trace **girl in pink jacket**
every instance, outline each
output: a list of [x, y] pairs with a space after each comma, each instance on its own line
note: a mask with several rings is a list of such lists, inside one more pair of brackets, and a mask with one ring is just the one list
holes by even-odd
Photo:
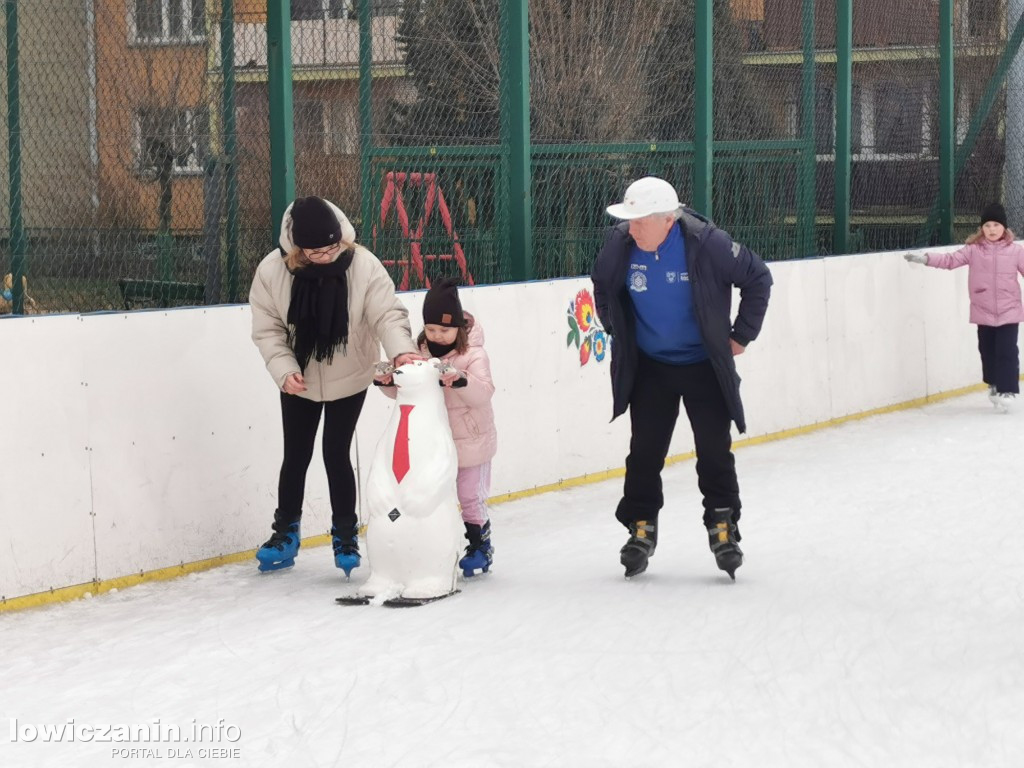
[[968, 285], [970, 296], [970, 322], [978, 325], [978, 339], [984, 382], [989, 385], [989, 398], [997, 410], [1003, 413], [1008, 412], [1019, 389], [1018, 327], [1024, 316], [1018, 274], [1024, 274], [1024, 247], [1015, 243], [1014, 233], [1008, 228], [1005, 210], [999, 203], [992, 203], [982, 210], [979, 229], [967, 239], [966, 246], [952, 253], [931, 254], [909, 253], [904, 256], [908, 261], [943, 269], [954, 269], [965, 265], [969, 266]]
[[[463, 312], [455, 280], [445, 279], [434, 283], [426, 295], [423, 307], [424, 328], [417, 340], [421, 353], [430, 358], [437, 358], [450, 365], [451, 372], [442, 376], [447, 412], [458, 456], [457, 491], [468, 542], [465, 555], [459, 563], [465, 577], [471, 577], [478, 571], [488, 572], [492, 561], [491, 529], [487, 505], [490, 489], [491, 462], [497, 451], [497, 436], [491, 400], [494, 392], [488, 356], [483, 346], [484, 338], [483, 329], [471, 314]], [[395, 396], [390, 375], [378, 378], [389, 398]]]

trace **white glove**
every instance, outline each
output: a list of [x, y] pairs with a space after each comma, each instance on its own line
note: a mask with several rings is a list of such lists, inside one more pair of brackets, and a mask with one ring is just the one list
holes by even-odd
[[928, 259], [925, 254], [921, 253], [908, 252], [904, 254], [904, 258], [909, 262], [927, 265]]

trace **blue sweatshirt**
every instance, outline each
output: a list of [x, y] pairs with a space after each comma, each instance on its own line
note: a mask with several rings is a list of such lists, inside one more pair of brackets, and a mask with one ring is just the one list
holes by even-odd
[[642, 353], [661, 362], [678, 365], [698, 363], [708, 359], [698, 323], [694, 312], [691, 286], [688, 275], [685, 243], [680, 226], [675, 223], [662, 243], [653, 254], [633, 245], [627, 276], [627, 284], [637, 317], [637, 343]]

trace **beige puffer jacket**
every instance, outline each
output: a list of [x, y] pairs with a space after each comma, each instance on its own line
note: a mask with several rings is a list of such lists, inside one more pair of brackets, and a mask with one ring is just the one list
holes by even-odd
[[[390, 360], [403, 353], [416, 353], [417, 349], [411, 335], [408, 311], [396, 296], [394, 284], [384, 267], [370, 251], [356, 244], [354, 257], [347, 271], [348, 287], [349, 329], [347, 348], [337, 350], [330, 365], [311, 359], [303, 375], [307, 390], [298, 396], [315, 401], [330, 401], [350, 396], [368, 388], [373, 378], [375, 364], [380, 360], [380, 345]], [[249, 295], [252, 314], [252, 338], [258, 348], [275, 383], [280, 390], [289, 375], [301, 371], [289, 342], [287, 319], [293, 279], [282, 256], [293, 247], [291, 236], [291, 205], [283, 216], [279, 241], [282, 247], [266, 255], [257, 268]], [[329, 202], [341, 225], [343, 244], [355, 244], [355, 229], [341, 210]]]

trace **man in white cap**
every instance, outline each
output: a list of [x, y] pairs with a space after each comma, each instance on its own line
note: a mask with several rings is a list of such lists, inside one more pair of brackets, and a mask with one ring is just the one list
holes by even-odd
[[[597, 312], [607, 332], [611, 335], [613, 420], [629, 408], [632, 432], [622, 498], [615, 516], [630, 532], [619, 556], [628, 578], [643, 572], [656, 548], [659, 513], [664, 503], [661, 475], [682, 401], [694, 435], [699, 489], [703, 497], [703, 520], [718, 567], [733, 577], [742, 560], [738, 524], [741, 508], [730, 426], [746, 431], [735, 359], [759, 333], [770, 297], [771, 275], [761, 258], [694, 211], [681, 205], [673, 185], [657, 177], [644, 177], [628, 186], [622, 202], [607, 207], [608, 214], [623, 221], [610, 228], [592, 271]], [[731, 314], [732, 287], [739, 287], [741, 299], [735, 321]]]

